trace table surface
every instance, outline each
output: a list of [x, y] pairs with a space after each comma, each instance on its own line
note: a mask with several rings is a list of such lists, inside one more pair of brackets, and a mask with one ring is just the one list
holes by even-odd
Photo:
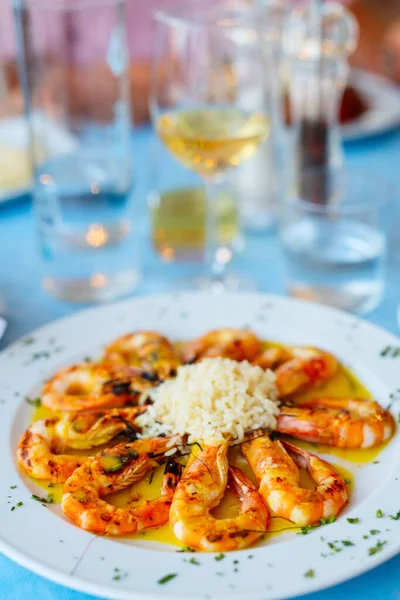
[[[6, 317], [9, 324], [4, 337], [0, 342], [0, 349], [43, 324], [69, 314], [78, 309], [76, 305], [70, 305], [51, 298], [41, 289], [38, 255], [31, 203], [27, 197], [18, 201], [0, 206], [0, 313]], [[146, 184], [147, 150], [152, 134], [148, 128], [141, 128], [134, 133], [134, 155], [137, 175], [136, 198], [137, 232], [142, 258], [143, 282], [136, 293], [145, 294], [167, 290], [169, 280], [187, 273], [188, 267], [163, 264], [150, 248], [146, 210]], [[285, 293], [282, 277], [281, 256], [275, 233], [249, 235], [245, 251], [234, 262], [234, 269], [254, 279], [260, 291], [279, 294]], [[395, 189], [400, 163], [400, 129], [371, 139], [347, 144], [345, 149], [349, 168], [361, 168], [371, 180], [376, 176], [384, 177], [392, 181]], [[378, 568], [339, 586], [306, 597], [312, 600], [333, 600], [339, 597], [390, 600], [400, 599], [400, 555]], [[38, 600], [89, 600], [94, 597], [73, 591], [48, 581], [26, 570], [0, 555], [0, 588], [2, 597], [11, 600], [34, 597]], [[391, 210], [391, 230], [389, 234], [389, 252], [386, 295], [379, 307], [368, 316], [369, 320], [393, 332], [398, 333], [397, 308], [400, 303], [400, 236], [398, 232], [400, 221], [400, 198], [395, 198]]]

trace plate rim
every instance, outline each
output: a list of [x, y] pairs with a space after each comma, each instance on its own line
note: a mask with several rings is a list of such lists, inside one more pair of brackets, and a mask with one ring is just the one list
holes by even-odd
[[[110, 583], [106, 590], [102, 584], [96, 584], [81, 578], [62, 573], [55, 568], [34, 559], [15, 548], [0, 536], [0, 550], [13, 561], [50, 580], [76, 590], [96, 595], [102, 598], [112, 598], [120, 600], [135, 599], [158, 600], [172, 596], [162, 593], [156, 594], [124, 589], [118, 589]], [[170, 294], [152, 294], [132, 297], [115, 303], [87, 308], [75, 312], [48, 323], [22, 336], [0, 352], [0, 364], [9, 358], [7, 354], [19, 348], [24, 339], [31, 336], [41, 336], [54, 328], [58, 328], [61, 323], [66, 323], [81, 319], [84, 315], [101, 313], [108, 308], [112, 311], [122, 309], [138, 302], [146, 303], [149, 299], [156, 303], [168, 301], [175, 297], [185, 302], [194, 297], [209, 296], [196, 292], [179, 292]], [[365, 320], [340, 310], [306, 301], [272, 294], [256, 293], [239, 293], [222, 294], [223, 298], [235, 297], [244, 299], [251, 297], [264, 302], [272, 301], [289, 305], [304, 305], [333, 317], [339, 317], [350, 323], [355, 322], [364, 324], [372, 331], [383, 334], [394, 343], [399, 343], [400, 339], [391, 332]], [[368, 566], [364, 564], [353, 569], [352, 573], [345, 576], [337, 576], [334, 569], [329, 582], [324, 578], [323, 582], [313, 581], [308, 583], [307, 590], [301, 589], [298, 593], [309, 593], [320, 590], [345, 582], [371, 570], [398, 554], [400, 547], [400, 540], [398, 546], [393, 546], [374, 558]], [[250, 600], [257, 600], [262, 597], [257, 592], [245, 596]], [[22, 400], [18, 400], [15, 408], [11, 409], [14, 421], [17, 410], [21, 405]], [[275, 598], [293, 598], [294, 594], [278, 594]], [[243, 594], [237, 595], [231, 592], [228, 597], [234, 599], [244, 598]], [[228, 593], [212, 596], [212, 598], [227, 599]], [[183, 600], [186, 596], [174, 592], [174, 598]], [[205, 595], [190, 596], [191, 600], [200, 600]], [[23, 481], [18, 471], [16, 471], [22, 484]], [[220, 295], [213, 298], [221, 298]]]
[[375, 96], [380, 98], [382, 104], [382, 98], [392, 97], [394, 106], [394, 97], [398, 97], [399, 108], [391, 115], [391, 119], [381, 122], [368, 124], [368, 115], [373, 114], [377, 106], [369, 106], [365, 112], [357, 118], [351, 120], [347, 123], [341, 125], [340, 130], [343, 141], [348, 143], [366, 140], [389, 132], [399, 127], [400, 123], [400, 87], [396, 86], [394, 82], [382, 75], [369, 70], [353, 67], [350, 72], [349, 83], [353, 85], [364, 97], [369, 95], [366, 90], [367, 86], [371, 91], [373, 86]]

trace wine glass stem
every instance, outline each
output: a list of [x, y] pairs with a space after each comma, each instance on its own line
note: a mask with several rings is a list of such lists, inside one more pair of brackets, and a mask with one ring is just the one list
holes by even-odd
[[206, 195], [205, 210], [205, 256], [207, 275], [212, 280], [219, 281], [223, 278], [226, 262], [219, 257], [219, 252], [220, 247], [219, 243], [218, 202], [220, 193], [221, 183], [220, 179], [210, 178], [206, 178], [204, 182]]

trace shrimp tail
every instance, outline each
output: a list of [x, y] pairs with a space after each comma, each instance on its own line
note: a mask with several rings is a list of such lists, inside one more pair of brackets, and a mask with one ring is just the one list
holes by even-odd
[[177, 486], [182, 476], [182, 466], [173, 459], [169, 458], [166, 463], [164, 471], [164, 475], [162, 487], [161, 496], [171, 497], [171, 501]]
[[309, 471], [311, 462], [311, 457], [317, 456], [309, 452], [294, 445], [287, 441], [281, 440], [276, 442], [294, 461], [298, 467]]

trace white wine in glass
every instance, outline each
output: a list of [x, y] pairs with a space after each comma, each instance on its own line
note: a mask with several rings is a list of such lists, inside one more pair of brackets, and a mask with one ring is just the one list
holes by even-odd
[[[150, 107], [155, 128], [164, 145], [179, 162], [202, 177], [206, 192], [206, 254], [208, 271], [205, 285], [209, 288], [226, 286], [225, 268], [232, 255], [220, 245], [216, 223], [216, 209], [220, 187], [226, 173], [253, 155], [268, 136], [270, 127], [265, 77], [268, 59], [265, 34], [266, 7], [254, 7], [243, 1], [217, 0], [187, 0], [158, 11], [155, 18], [157, 23], [153, 83]], [[235, 287], [240, 287], [240, 281], [236, 280]], [[204, 278], [200, 284], [204, 288]]]
[[242, 161], [252, 156], [269, 133], [269, 121], [265, 114], [256, 112], [252, 113], [235, 107], [212, 107], [187, 110], [168, 111], [160, 116], [157, 123], [157, 131], [166, 146], [175, 157], [186, 166], [205, 177], [215, 176], [223, 173], [228, 169], [238, 166]]

